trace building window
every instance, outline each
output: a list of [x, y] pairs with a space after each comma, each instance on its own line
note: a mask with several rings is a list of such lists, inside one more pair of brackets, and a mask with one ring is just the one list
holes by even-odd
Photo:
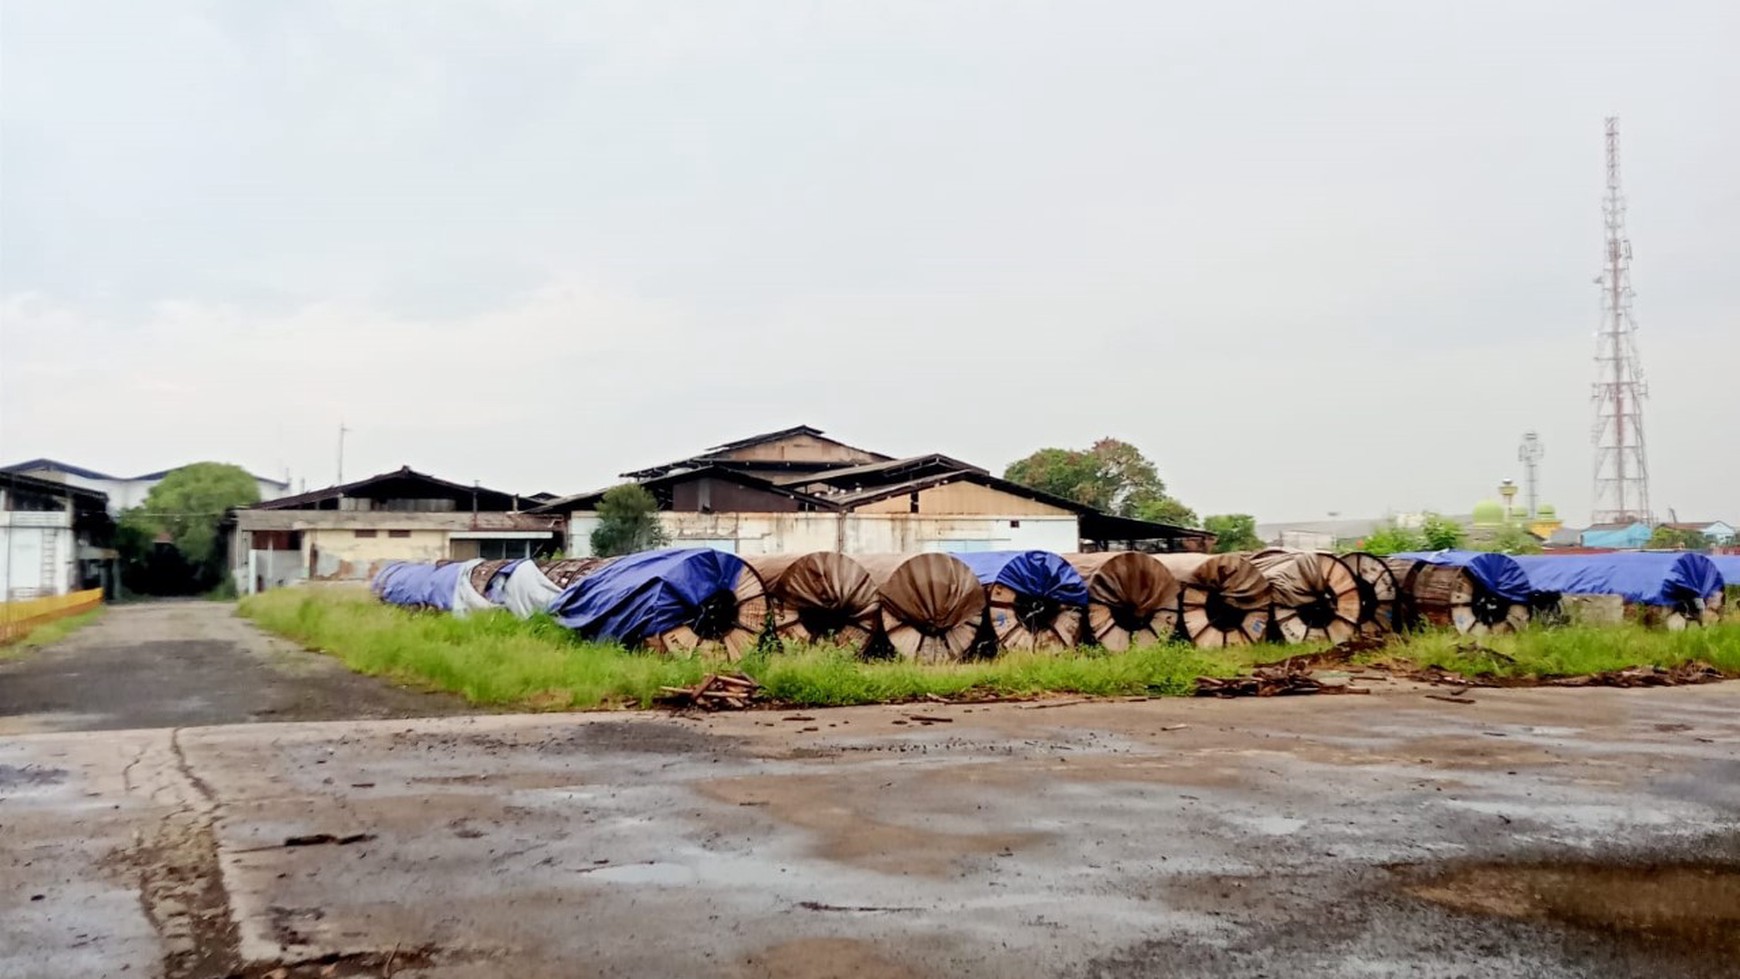
[[1020, 519], [1013, 519], [1009, 521], [1009, 526], [1012, 528], [1019, 528], [1021, 524]]
[[374, 529], [358, 529], [353, 532], [356, 538], [374, 538], [378, 536], [378, 531]]
[[396, 539], [406, 539], [411, 536], [411, 532], [407, 529], [401, 529], [397, 530], [388, 530], [388, 537]]

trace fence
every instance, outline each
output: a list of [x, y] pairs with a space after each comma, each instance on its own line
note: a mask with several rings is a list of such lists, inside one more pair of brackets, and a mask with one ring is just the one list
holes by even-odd
[[36, 628], [51, 621], [93, 610], [101, 606], [103, 595], [100, 588], [59, 596], [0, 603], [0, 646], [20, 640]]

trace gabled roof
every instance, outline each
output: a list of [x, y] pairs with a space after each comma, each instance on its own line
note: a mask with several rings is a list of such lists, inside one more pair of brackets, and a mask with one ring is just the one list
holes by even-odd
[[889, 460], [889, 456], [847, 444], [825, 436], [822, 430], [806, 425], [799, 425], [786, 429], [760, 434], [714, 446], [695, 456], [621, 474], [624, 478], [640, 480], [661, 476], [680, 469], [692, 469], [711, 464], [724, 465], [747, 471], [813, 471], [837, 468], [839, 462], [826, 460], [745, 460], [723, 458], [733, 452], [798, 436], [808, 436], [832, 443], [850, 451], [879, 460]]
[[1214, 533], [1198, 529], [1090, 511], [1081, 515], [1079, 532], [1081, 539], [1100, 542], [1125, 541], [1177, 540], [1191, 538], [1211, 540], [1215, 537]]
[[1659, 525], [1678, 530], [1703, 532], [1717, 526], [1729, 527], [1730, 525], [1723, 521], [1700, 521], [1698, 522], [1666, 522]]
[[118, 477], [51, 459], [39, 458], [1, 467], [0, 472], [22, 473], [46, 471], [57, 472], [92, 480], [121, 481]]
[[[176, 469], [166, 469], [130, 477], [120, 477], [47, 458], [40, 458], [1, 467], [0, 472], [16, 472], [21, 473], [45, 471], [62, 473], [86, 479], [116, 482], [136, 482], [160, 480]], [[290, 483], [257, 475], [250, 472], [250, 476], [257, 481], [268, 483], [281, 488], [287, 488]]]
[[[783, 496], [812, 505], [819, 510], [836, 509], [830, 498], [820, 497], [777, 484], [767, 479], [726, 466], [707, 465], [692, 469], [687, 469], [635, 482], [650, 491], [700, 478], [720, 479]], [[594, 509], [603, 495], [619, 483], [612, 486], [548, 501], [527, 511], [531, 513], [567, 512]]]
[[352, 482], [267, 501], [255, 505], [249, 509], [303, 509], [318, 508], [319, 503], [346, 497], [381, 498], [387, 490], [403, 492], [416, 485], [439, 491], [438, 495], [467, 498], [475, 496], [480, 510], [507, 511], [513, 508], [518, 498], [506, 492], [447, 481], [402, 466], [399, 470], [372, 476]]
[[1093, 508], [1069, 499], [1060, 497], [994, 476], [982, 470], [970, 468], [951, 470], [849, 492], [831, 494], [815, 497], [843, 509], [852, 509], [866, 504], [955, 482], [970, 482], [1007, 493], [1050, 505], [1078, 514], [1094, 513]]
[[950, 472], [971, 472], [989, 475], [986, 470], [942, 454], [934, 453], [926, 455], [781, 477], [776, 481], [784, 485], [806, 485], [823, 484], [843, 490], [852, 491]]

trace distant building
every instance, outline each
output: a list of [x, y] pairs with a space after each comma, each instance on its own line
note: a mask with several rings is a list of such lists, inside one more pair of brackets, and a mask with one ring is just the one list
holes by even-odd
[[[939, 454], [898, 458], [841, 443], [806, 425], [730, 442], [689, 458], [624, 474], [647, 489], [660, 504], [662, 525], [674, 546], [709, 546], [745, 555], [831, 550], [847, 553], [1041, 549], [1068, 553], [1086, 547], [1162, 550], [1208, 550], [1214, 537], [1202, 531], [1102, 514], [1092, 508], [993, 476], [985, 469]], [[596, 509], [604, 489], [547, 502], [533, 512], [564, 515], [571, 556], [590, 554], [590, 534], [600, 521]]]
[[18, 473], [0, 472], [0, 600], [13, 601], [64, 594], [99, 587], [111, 596], [115, 594], [117, 566], [113, 545], [114, 525], [104, 493], [57, 481]]
[[[107, 496], [109, 513], [117, 517], [122, 511], [142, 504], [150, 490], [174, 470], [162, 470], [131, 477], [118, 477], [51, 459], [35, 459], [0, 468], [0, 472], [23, 474], [99, 492]], [[250, 474], [257, 486], [263, 501], [279, 498], [289, 492], [288, 482]]]
[[342, 485], [276, 499], [233, 512], [226, 523], [231, 568], [240, 592], [245, 594], [308, 581], [361, 582], [370, 580], [381, 567], [393, 561], [431, 561], [479, 558], [524, 558], [551, 555], [563, 548], [560, 518], [524, 513], [525, 499], [502, 491], [450, 482], [404, 468]]
[[1591, 525], [1583, 531], [1580, 537], [1581, 546], [1589, 548], [1632, 550], [1644, 548], [1654, 532], [1648, 523], [1637, 521], [1629, 523]]
[[1659, 525], [1682, 531], [1694, 531], [1702, 534], [1709, 542], [1710, 546], [1725, 546], [1735, 543], [1737, 533], [1735, 527], [1723, 521], [1705, 521], [1703, 522], [1670, 522]]

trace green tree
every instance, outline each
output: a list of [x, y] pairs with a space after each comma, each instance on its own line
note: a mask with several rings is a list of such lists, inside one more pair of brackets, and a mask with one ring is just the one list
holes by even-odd
[[1362, 549], [1374, 555], [1385, 556], [1398, 553], [1427, 550], [1425, 539], [1417, 530], [1403, 527], [1392, 521], [1389, 525], [1374, 532], [1367, 536]]
[[1193, 511], [1168, 495], [1155, 467], [1135, 446], [1117, 439], [1102, 438], [1086, 450], [1043, 448], [1007, 467], [1003, 478], [1113, 514], [1195, 527], [1198, 519]]
[[1664, 524], [1656, 526], [1644, 547], [1651, 549], [1672, 550], [1708, 550], [1710, 541], [1701, 531], [1677, 528]]
[[592, 553], [598, 556], [618, 556], [662, 547], [669, 541], [659, 521], [657, 500], [648, 490], [638, 484], [627, 483], [612, 488], [604, 493], [597, 506], [600, 522], [590, 534]]
[[1469, 546], [1475, 550], [1495, 552], [1509, 555], [1528, 554], [1538, 554], [1542, 552], [1541, 542], [1524, 528], [1514, 525], [1507, 525], [1497, 529], [1490, 537], [1482, 541], [1472, 542]]
[[219, 547], [219, 527], [228, 510], [260, 503], [258, 485], [253, 476], [238, 466], [214, 462], [199, 462], [176, 469], [151, 488], [141, 505], [123, 512], [117, 528], [117, 548], [131, 565], [147, 563], [159, 540], [167, 537], [195, 580], [187, 584], [194, 587], [209, 587], [223, 578], [224, 556]]
[[1209, 515], [1203, 519], [1203, 528], [1216, 535], [1214, 550], [1219, 553], [1256, 550], [1262, 547], [1263, 543], [1256, 533], [1254, 516], [1246, 514]]
[[1466, 540], [1466, 533], [1463, 527], [1454, 521], [1433, 513], [1427, 513], [1423, 518], [1420, 530], [1421, 536], [1428, 550], [1451, 550], [1461, 548]]

